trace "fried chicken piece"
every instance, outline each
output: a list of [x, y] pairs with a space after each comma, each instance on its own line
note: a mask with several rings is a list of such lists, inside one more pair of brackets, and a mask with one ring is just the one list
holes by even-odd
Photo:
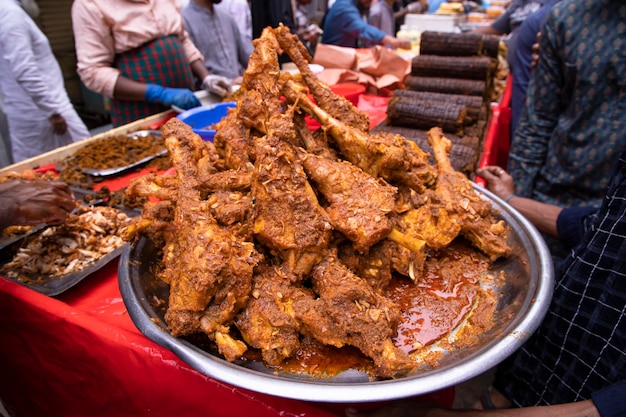
[[298, 278], [291, 276], [291, 271], [286, 265], [271, 267], [267, 267], [253, 277], [253, 285], [252, 296], [246, 307], [238, 317], [236, 321], [236, 325], [242, 335], [244, 341], [251, 347], [260, 349], [264, 362], [270, 365], [278, 365], [295, 354], [300, 347], [300, 325], [295, 316], [294, 309], [294, 304], [302, 302], [311, 302], [314, 298], [314, 294], [308, 289], [291, 284]]
[[244, 343], [235, 340], [227, 333], [236, 314], [246, 305], [251, 289], [253, 268], [261, 259], [253, 244], [239, 239], [226, 229], [220, 227], [211, 215], [208, 202], [200, 198], [199, 186], [196, 182], [198, 177], [197, 163], [204, 155], [201, 151], [204, 142], [198, 142], [190, 127], [176, 119], [171, 119], [164, 126], [165, 143], [170, 153], [178, 179], [177, 195], [173, 221], [174, 237], [164, 246], [163, 269], [158, 276], [170, 285], [169, 307], [164, 318], [173, 336], [180, 336], [203, 331], [216, 342], [221, 353], [229, 360], [235, 360], [247, 349]]
[[343, 156], [348, 160], [375, 178], [381, 177], [393, 184], [406, 184], [421, 193], [436, 180], [436, 172], [428, 161], [429, 155], [420, 149], [415, 142], [410, 141], [398, 135], [383, 133], [369, 135], [359, 130], [348, 126], [340, 120], [334, 118], [310, 100], [301, 90], [293, 80], [287, 80], [283, 87], [283, 93], [288, 101], [298, 106], [306, 112], [316, 118], [334, 138]]
[[170, 176], [158, 175], [151, 172], [151, 173], [131, 179], [129, 185], [125, 191], [126, 196], [130, 198], [143, 197], [154, 197], [163, 200], [168, 200], [173, 201], [176, 197], [177, 178], [174, 176]]
[[297, 135], [301, 143], [297, 145], [304, 147], [308, 152], [328, 159], [335, 160], [337, 159], [337, 154], [334, 150], [330, 148], [327, 142], [326, 137], [323, 133], [319, 134], [318, 132], [313, 133], [311, 131], [306, 123], [304, 116], [296, 113], [294, 116], [294, 125]]
[[236, 108], [230, 109], [225, 117], [217, 124], [214, 142], [217, 151], [222, 157], [227, 168], [234, 170], [241, 170], [246, 171], [248, 166], [254, 161], [254, 148], [248, 129], [239, 115], [239, 104]]
[[[255, 174], [252, 186], [252, 195], [254, 202], [253, 216], [254, 222], [253, 230], [257, 239], [272, 249], [277, 250], [298, 276], [305, 276], [321, 257], [321, 252], [327, 247], [331, 237], [332, 228], [329, 216], [319, 204], [315, 193], [308, 182], [306, 175], [296, 156], [294, 148], [290, 144], [270, 136], [257, 140], [257, 159], [255, 165]], [[272, 135], [271, 129], [268, 135]]]
[[391, 229], [387, 215], [393, 211], [395, 204], [394, 198], [396, 189], [383, 181], [374, 178], [359, 168], [346, 161], [331, 160], [301, 151], [300, 159], [309, 179], [317, 186], [317, 190], [323, 195], [330, 204], [326, 209], [334, 227], [355, 243], [355, 248], [362, 252], [385, 237]]
[[311, 303], [294, 303], [295, 314], [304, 327], [305, 331], [324, 344], [340, 347], [348, 345], [356, 347], [364, 354], [373, 360], [378, 376], [389, 378], [404, 376], [414, 369], [415, 365], [408, 355], [394, 345], [392, 339], [396, 334], [396, 330], [402, 315], [395, 305], [372, 288], [362, 279], [355, 275], [333, 255], [329, 254], [314, 269], [312, 275], [313, 289], [320, 297]]
[[382, 292], [388, 285], [392, 277], [392, 253], [390, 241], [384, 240], [370, 247], [366, 254], [355, 251], [353, 243], [349, 241], [343, 242], [338, 245], [338, 258], [343, 263], [355, 274], [363, 279], [376, 291]]
[[315, 193], [308, 181], [301, 164], [297, 158], [295, 149], [296, 137], [293, 125], [293, 107], [280, 112], [280, 91], [276, 81], [280, 73], [277, 57], [278, 44], [271, 30], [265, 29], [260, 39], [255, 40], [256, 49], [244, 77], [244, 83], [248, 79], [247, 89], [256, 88], [259, 92], [267, 109], [276, 109], [266, 113], [263, 123], [265, 135], [255, 140], [255, 152], [256, 158], [251, 193], [254, 203], [253, 216], [253, 232], [256, 238], [271, 249], [277, 251], [299, 278], [306, 275], [318, 260], [330, 241], [332, 229], [328, 215], [319, 204]]
[[320, 82], [319, 78], [313, 73], [308, 64], [312, 59], [304, 46], [297, 36], [291, 33], [288, 27], [281, 24], [273, 30], [282, 49], [291, 59], [298, 69], [302, 78], [308, 87], [311, 94], [314, 97], [320, 108], [324, 110], [334, 118], [341, 120], [345, 125], [359, 130], [362, 132], [369, 132], [370, 126], [369, 116], [365, 113], [357, 109], [349, 100], [342, 96], [336, 94], [326, 85]]
[[460, 226], [460, 233], [476, 247], [489, 256], [492, 261], [500, 257], [509, 255], [511, 250], [506, 241], [507, 230], [503, 220], [497, 221], [493, 208], [490, 202], [480, 197], [473, 187], [470, 181], [464, 175], [453, 168], [448, 157], [452, 142], [444, 136], [441, 129], [437, 127], [430, 129], [427, 133], [427, 139], [433, 151], [433, 156], [436, 161], [438, 174], [435, 189], [435, 195], [442, 207], [447, 212], [449, 217]]

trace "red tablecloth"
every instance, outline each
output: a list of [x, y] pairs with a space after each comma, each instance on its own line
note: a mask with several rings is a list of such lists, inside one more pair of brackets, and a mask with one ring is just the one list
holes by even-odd
[[[90, 276], [79, 285], [55, 298], [45, 296], [0, 277], [0, 395], [8, 411], [19, 417], [124, 416], [211, 417], [248, 415], [257, 417], [284, 416], [341, 416], [346, 404], [319, 404], [276, 397], [237, 388], [205, 376], [189, 367], [171, 352], [146, 338], [138, 331], [129, 317], [119, 291], [117, 279], [117, 261], [112, 261], [106, 267]], [[454, 394], [450, 388], [418, 399], [451, 406]], [[367, 408], [379, 404], [359, 404]]]
[[[117, 259], [91, 275], [81, 283], [55, 298], [45, 296], [6, 279], [0, 277], [0, 397], [11, 414], [18, 417], [91, 417], [158, 416], [193, 417], [252, 416], [256, 417], [303, 416], [327, 417], [341, 415], [346, 405], [304, 402], [261, 394], [237, 388], [206, 376], [190, 368], [170, 351], [156, 344], [141, 334], [129, 317], [118, 288]], [[359, 106], [367, 106], [373, 126], [383, 120], [387, 101], [383, 98], [362, 96]], [[450, 388], [418, 399], [450, 407], [453, 401], [454, 390]], [[363, 408], [372, 408], [381, 404], [357, 404]]]

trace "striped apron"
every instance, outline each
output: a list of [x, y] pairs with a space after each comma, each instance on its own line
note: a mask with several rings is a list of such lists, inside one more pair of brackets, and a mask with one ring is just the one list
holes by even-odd
[[[141, 83], [161, 85], [165, 87], [193, 89], [193, 77], [190, 66], [182, 45], [177, 35], [168, 35], [148, 42], [132, 50], [116, 55], [114, 66], [121, 71], [121, 75]], [[168, 107], [155, 103], [149, 103], [141, 101], [135, 101], [111, 99], [111, 122], [114, 127], [123, 125], [169, 109]]]

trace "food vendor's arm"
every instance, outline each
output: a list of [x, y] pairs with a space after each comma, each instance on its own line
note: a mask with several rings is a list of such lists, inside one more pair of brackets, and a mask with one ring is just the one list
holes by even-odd
[[480, 26], [470, 31], [470, 33], [474, 33], [486, 35], [498, 35], [498, 36], [502, 35], [502, 32], [501, 32], [496, 29], [491, 25], [487, 25], [489, 26]]
[[517, 210], [542, 232], [558, 239], [570, 248], [580, 241], [595, 219], [596, 207], [582, 207], [562, 208], [557, 206], [514, 195], [514, 184], [513, 179], [508, 173], [498, 166], [488, 166], [477, 170], [477, 174], [487, 181], [487, 189], [506, 201]]
[[499, 197], [503, 199], [516, 209], [534, 225], [540, 231], [558, 239], [557, 220], [562, 210], [560, 207], [539, 202], [531, 199], [515, 196], [514, 191], [514, 182], [512, 177], [506, 171], [499, 167], [495, 166], [487, 166], [476, 171], [476, 174], [487, 180], [487, 188]]
[[410, 40], [406, 39], [403, 39], [387, 35], [380, 41], [380, 45], [391, 46], [394, 48], [401, 49], [411, 49], [411, 44]]
[[511, 31], [511, 27], [510, 23], [511, 19], [511, 14], [518, 8], [517, 4], [513, 4], [507, 8], [504, 13], [499, 16], [493, 23], [487, 26], [481, 26], [472, 30], [471, 33], [476, 33], [490, 35], [500, 35], [509, 34]]
[[75, 207], [75, 201], [72, 193], [67, 184], [60, 182], [40, 181], [10, 180], [0, 184], [0, 231], [11, 225], [26, 225], [57, 224], [62, 223]]
[[358, 34], [357, 37], [375, 42], [377, 44], [382, 44], [384, 38], [387, 37], [392, 38], [383, 31], [367, 23], [361, 16], [357, 8], [346, 8], [343, 13], [340, 19], [338, 18], [336, 23], [343, 23], [343, 31], [345, 32]]
[[[526, 104], [514, 136], [511, 141], [511, 146], [509, 157], [508, 170], [515, 180], [516, 193], [522, 196], [528, 197], [532, 196], [535, 179], [540, 169], [544, 166], [550, 140], [557, 125], [560, 111], [563, 107], [565, 91], [563, 69], [559, 58], [559, 48], [554, 33], [548, 29], [551, 25], [545, 24], [540, 41], [540, 60], [528, 87]], [[554, 94], [543, 94], [549, 90]]]

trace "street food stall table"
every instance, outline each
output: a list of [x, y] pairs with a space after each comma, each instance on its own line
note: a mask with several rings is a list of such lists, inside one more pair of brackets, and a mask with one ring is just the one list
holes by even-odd
[[[134, 416], [255, 416], [341, 416], [347, 404], [306, 402], [258, 393], [235, 387], [206, 376], [188, 366], [173, 353], [148, 339], [134, 325], [123, 302], [118, 285], [117, 259], [92, 274], [78, 285], [54, 297], [46, 296], [0, 276], [0, 398], [11, 416]], [[56, 162], [102, 136], [147, 128], [155, 129], [171, 117], [172, 113], [164, 113], [110, 131], [3, 169], [0, 173], [32, 169]], [[452, 405], [455, 390], [451, 387], [417, 398], [448, 407]], [[385, 102], [375, 97], [371, 103], [365, 97], [363, 102], [369, 109], [373, 125], [383, 119]], [[365, 408], [380, 405], [368, 403], [357, 406]]]

